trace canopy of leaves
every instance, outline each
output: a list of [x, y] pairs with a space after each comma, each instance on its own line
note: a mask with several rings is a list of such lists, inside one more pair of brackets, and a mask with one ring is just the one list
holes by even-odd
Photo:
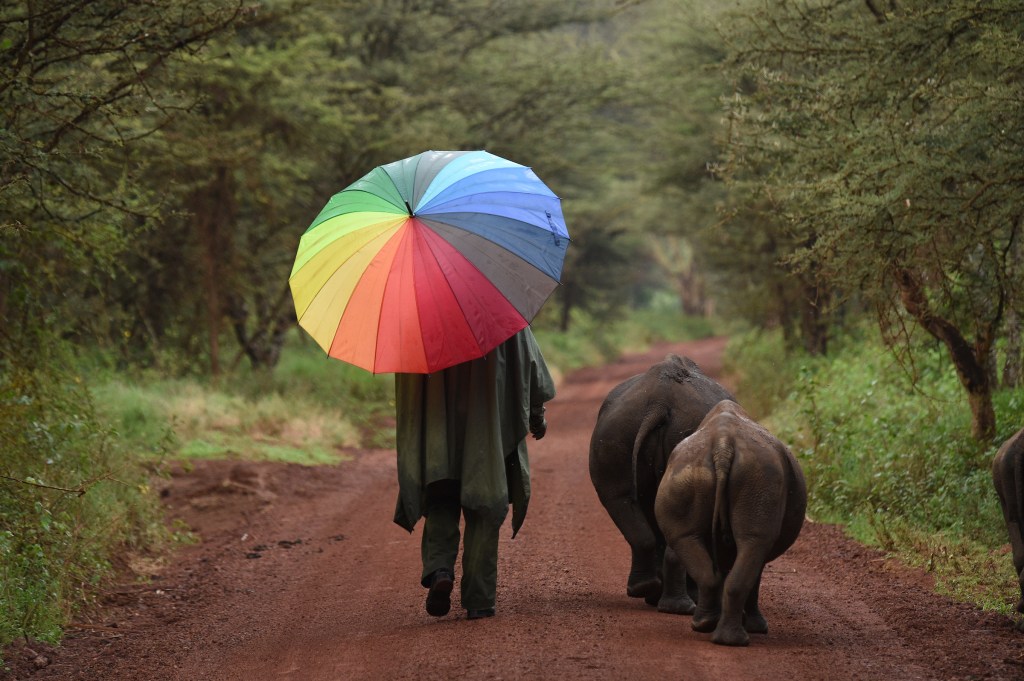
[[[5, 3], [0, 10], [0, 294], [0, 317], [4, 317], [3, 334], [33, 333], [43, 326], [69, 332], [103, 311], [94, 290], [118, 268], [118, 258], [136, 229], [156, 213], [159, 199], [156, 189], [141, 182], [141, 172], [131, 152], [147, 145], [151, 134], [190, 102], [182, 93], [158, 87], [160, 73], [226, 29], [240, 15], [237, 3], [210, 0], [151, 4], [45, 0], [31, 3]], [[11, 343], [28, 350], [42, 341]]]
[[862, 292], [874, 303], [886, 329], [905, 337], [907, 317], [948, 345], [967, 392], [977, 395], [1008, 305], [1020, 306], [1022, 281], [1011, 275], [1020, 256], [1014, 244], [1022, 238], [1020, 202], [1024, 148], [1024, 44], [1021, 40], [1024, 12], [1019, 3], [956, 1], [940, 5], [914, 0], [887, 3], [815, 0], [754, 4], [731, 21], [727, 33], [733, 38], [729, 63], [738, 87], [729, 104], [731, 131], [727, 171], [737, 190], [781, 213], [791, 246], [786, 261], [797, 271], [811, 272], [830, 287], [847, 292]]

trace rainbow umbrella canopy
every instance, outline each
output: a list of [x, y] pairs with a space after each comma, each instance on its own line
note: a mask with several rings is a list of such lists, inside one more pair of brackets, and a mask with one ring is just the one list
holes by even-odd
[[482, 356], [527, 325], [558, 284], [569, 239], [558, 197], [528, 168], [483, 151], [430, 151], [377, 168], [332, 197], [301, 238], [289, 280], [299, 323], [329, 355], [373, 372], [429, 373]]

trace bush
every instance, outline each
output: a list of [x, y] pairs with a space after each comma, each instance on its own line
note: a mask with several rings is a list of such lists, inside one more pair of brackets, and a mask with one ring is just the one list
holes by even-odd
[[[970, 410], [945, 353], [933, 343], [915, 347], [914, 380], [878, 340], [855, 341], [826, 358], [792, 357], [776, 362], [786, 375], [773, 384], [764, 358], [775, 355], [778, 339], [769, 337], [767, 342], [740, 344], [731, 360], [751, 375], [747, 387], [761, 392], [756, 404], [774, 405], [764, 423], [792, 448], [807, 477], [810, 497], [809, 514], [819, 520], [844, 524], [859, 539], [901, 555], [908, 562], [933, 569], [943, 589], [991, 607], [998, 602], [1003, 609], [1013, 598], [1011, 560], [994, 558], [1005, 550], [1006, 532], [991, 478], [990, 465], [998, 446], [1024, 424], [1024, 390], [1002, 391], [994, 397], [1000, 431], [993, 441], [979, 443], [970, 436]], [[995, 562], [1006, 568], [1000, 576], [985, 568]], [[779, 400], [779, 384], [788, 386], [789, 396]], [[744, 362], [754, 357], [751, 370]]]
[[734, 379], [736, 387], [735, 393], [738, 400], [752, 417], [759, 419], [768, 415], [790, 394], [799, 369], [799, 361], [788, 354], [781, 333], [755, 330], [730, 337], [723, 362], [723, 370]]
[[[814, 509], [823, 516], [868, 514], [878, 523], [889, 517], [899, 518], [929, 531], [948, 531], [993, 542], [1003, 537], [989, 466], [998, 442], [978, 443], [970, 437], [970, 414], [963, 392], [941, 351], [934, 347], [921, 348], [915, 353], [919, 362], [915, 385], [885, 347], [870, 343], [850, 348], [834, 357], [804, 362], [790, 399], [771, 416], [782, 438], [788, 440], [802, 461], [814, 490]], [[1003, 413], [1000, 423], [1018, 423], [1020, 416]]]
[[139, 552], [156, 546], [166, 538], [158, 516], [156, 500], [147, 487], [148, 474], [98, 420], [80, 378], [63, 369], [65, 357], [54, 356], [46, 368], [36, 369], [6, 365], [0, 373], [0, 437], [4, 453], [0, 465], [0, 594], [0, 645], [20, 635], [54, 642], [73, 613], [89, 599], [96, 585], [110, 572], [112, 556], [126, 546]]

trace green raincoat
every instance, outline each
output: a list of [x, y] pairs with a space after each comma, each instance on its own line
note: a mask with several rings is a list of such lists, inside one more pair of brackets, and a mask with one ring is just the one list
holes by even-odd
[[411, 532], [423, 513], [425, 486], [443, 479], [461, 480], [461, 506], [492, 515], [499, 524], [507, 514], [510, 502], [513, 508], [512, 525], [514, 537], [524, 520], [530, 494], [530, 482], [526, 440], [532, 417], [536, 423], [543, 419], [544, 403], [555, 396], [554, 384], [529, 326], [480, 359], [470, 361], [430, 374], [396, 374], [397, 460], [399, 495], [394, 522]]

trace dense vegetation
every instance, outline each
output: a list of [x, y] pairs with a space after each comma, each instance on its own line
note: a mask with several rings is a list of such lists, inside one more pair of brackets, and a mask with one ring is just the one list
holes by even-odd
[[920, 363], [911, 374], [871, 331], [847, 335], [827, 357], [792, 352], [784, 363], [778, 361], [784, 341], [777, 331], [736, 336], [728, 350], [729, 368], [739, 380], [738, 398], [790, 447], [801, 462], [811, 492], [808, 515], [816, 521], [841, 523], [858, 539], [897, 554], [907, 562], [933, 571], [941, 588], [959, 598], [1009, 613], [1019, 588], [1006, 547], [1006, 531], [992, 482], [990, 464], [998, 446], [1024, 424], [1024, 390], [998, 390], [994, 396], [995, 411], [1002, 426], [993, 439], [980, 442], [970, 436], [970, 414], [947, 357], [934, 341], [914, 349]]
[[824, 350], [829, 317], [845, 310], [852, 294], [877, 317], [889, 342], [912, 354], [921, 332], [942, 343], [968, 399], [974, 437], [987, 440], [997, 431], [991, 396], [998, 385], [999, 342], [1008, 342], [1003, 379], [1014, 385], [1021, 377], [1020, 313], [1024, 287], [1020, 166], [1024, 142], [1024, 46], [1021, 41], [1022, 11], [1018, 3], [957, 1], [939, 4], [924, 2], [784, 2], [759, 8], [736, 21], [727, 68], [741, 84], [727, 107], [731, 130], [722, 172], [737, 186], [737, 198], [763, 207], [787, 241], [780, 255], [791, 269], [808, 280], [807, 303], [815, 306], [817, 318], [812, 351]]
[[947, 542], [976, 541], [982, 554], [1003, 543], [985, 470], [995, 446], [1023, 423], [1024, 238], [1019, 197], [1024, 183], [1024, 12], [1013, 0], [930, 2], [923, 0], [740, 0], [725, 7], [710, 0], [344, 0], [165, 0], [37, 0], [0, 6], [0, 643], [22, 634], [52, 639], [121, 553], [155, 551], [170, 538], [147, 485], [171, 457], [245, 455], [316, 463], [335, 459], [348, 445], [387, 445], [388, 381], [323, 359], [296, 329], [287, 280], [299, 236], [329, 196], [377, 165], [431, 148], [482, 148], [532, 166], [562, 198], [572, 238], [563, 283], [534, 324], [556, 365], [566, 370], [653, 338], [690, 333], [687, 320], [710, 314], [757, 330], [733, 353], [747, 402], [797, 448], [812, 481], [817, 517], [843, 522], [887, 548], [924, 547], [925, 555], [957, 555]]

